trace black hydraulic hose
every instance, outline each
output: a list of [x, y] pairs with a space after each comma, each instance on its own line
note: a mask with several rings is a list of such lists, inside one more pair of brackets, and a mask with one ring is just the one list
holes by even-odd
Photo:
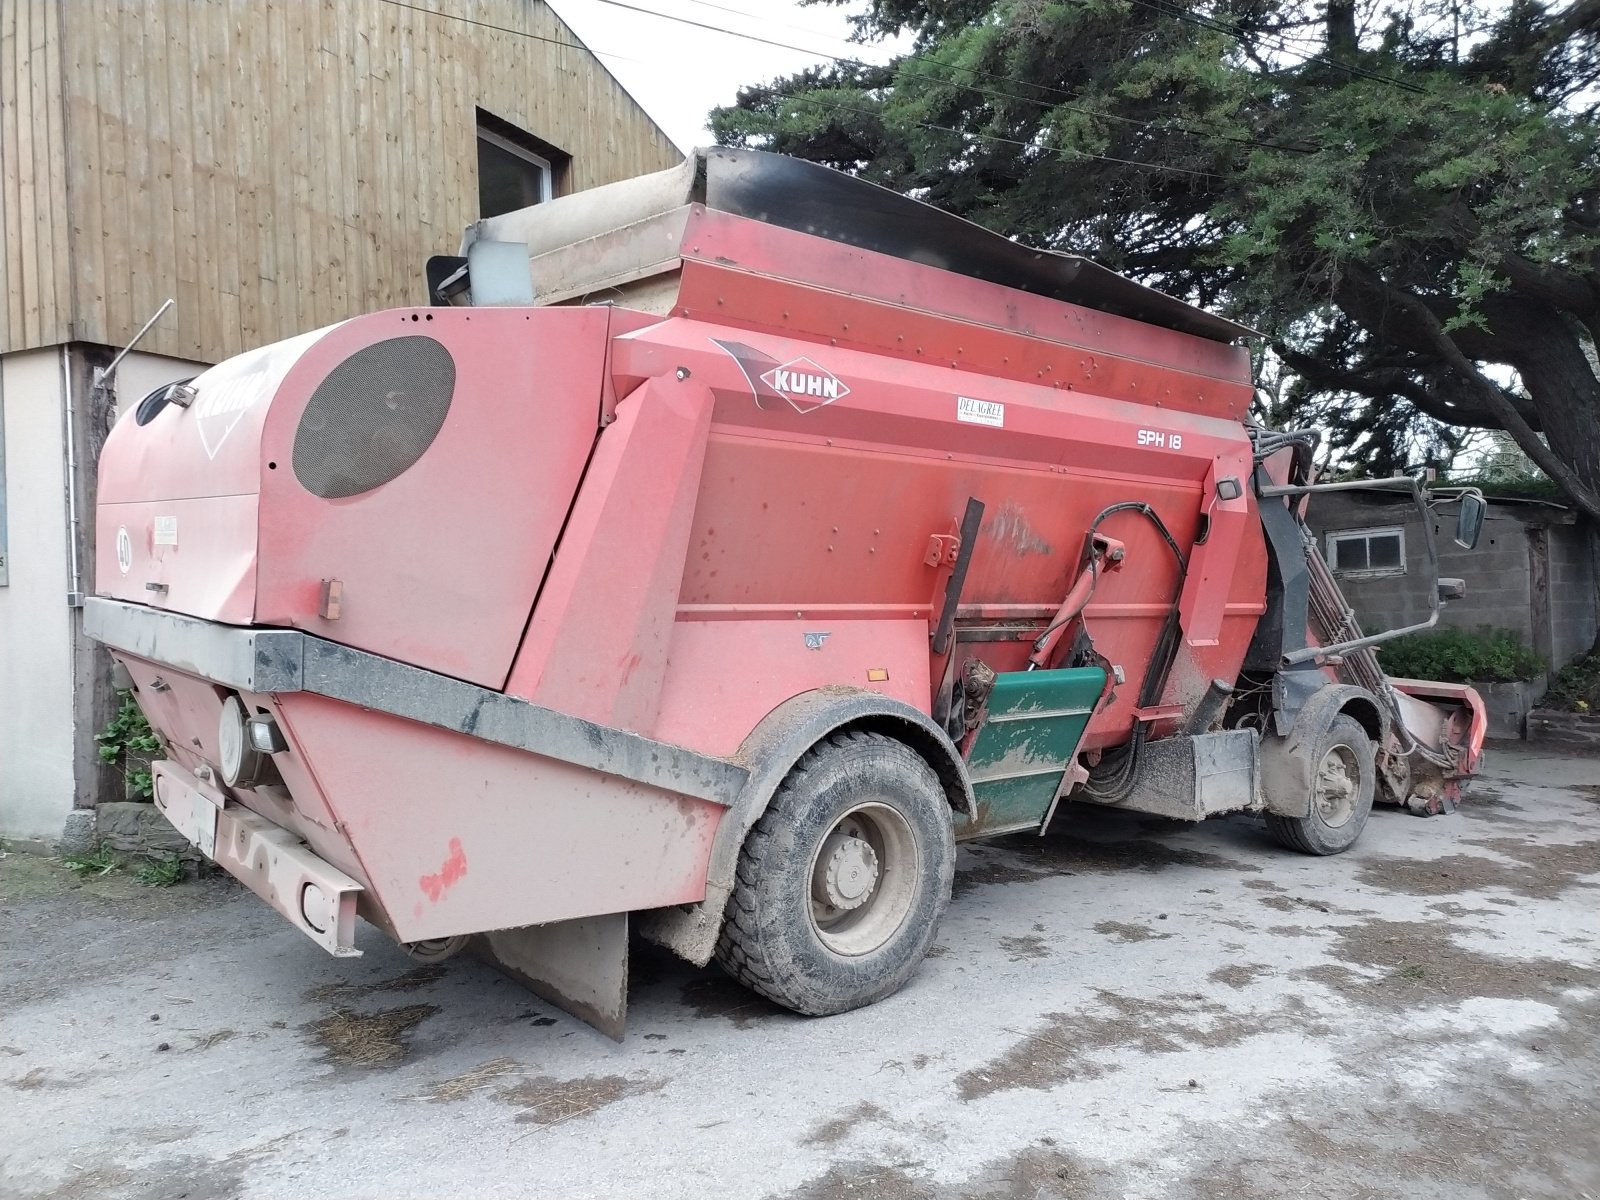
[[[1176, 591], [1140, 688], [1138, 706], [1143, 709], [1154, 704], [1164, 690], [1181, 641], [1181, 619], [1180, 604], [1189, 566], [1188, 560], [1168, 528], [1153, 507], [1143, 502], [1119, 502], [1104, 509], [1090, 525], [1086, 547], [1093, 567], [1093, 537], [1100, 524], [1114, 514], [1127, 511], [1138, 512], [1153, 523], [1176, 558], [1179, 568]], [[1105, 759], [1083, 785], [1086, 791], [1102, 799], [1113, 799], [1125, 793], [1135, 775], [1140, 752], [1147, 738], [1149, 723], [1143, 720], [1136, 722], [1129, 744], [1104, 773]]]
[[1111, 516], [1124, 511], [1137, 512], [1152, 521], [1177, 560], [1180, 570], [1180, 584], [1186, 576], [1188, 564], [1177, 542], [1159, 515], [1149, 504], [1141, 502], [1118, 502], [1102, 510], [1092, 521], [1087, 533], [1084, 553], [1091, 576], [1091, 588], [1083, 607], [1076, 613], [1050, 625], [1037, 636], [1032, 648], [1036, 652], [1053, 632], [1083, 614], [1094, 595], [1098, 584], [1098, 564], [1094, 552], [1093, 539], [1101, 523]]

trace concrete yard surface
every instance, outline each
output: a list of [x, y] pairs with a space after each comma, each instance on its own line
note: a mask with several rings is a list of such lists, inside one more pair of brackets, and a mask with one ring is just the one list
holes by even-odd
[[636, 945], [627, 1042], [614, 1044], [470, 959], [422, 969], [368, 928], [360, 960], [331, 959], [241, 888], [221, 880], [147, 890], [122, 872], [84, 881], [49, 861], [14, 852], [0, 860], [0, 1190], [4, 1200], [359, 1197], [929, 1198], [1600, 1197], [1600, 761], [1496, 746], [1459, 814], [1424, 820], [1381, 808], [1349, 855], [1317, 860], [1276, 847], [1259, 821], [1240, 817], [1194, 826], [1079, 806], [1062, 813], [1050, 835], [966, 848], [935, 953], [904, 992], [870, 1009], [818, 1021], [786, 1014], [721, 976]]

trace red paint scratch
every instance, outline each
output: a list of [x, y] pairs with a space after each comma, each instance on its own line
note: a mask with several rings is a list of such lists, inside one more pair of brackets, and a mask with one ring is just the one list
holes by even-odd
[[431, 902], [437, 902], [448, 888], [460, 880], [467, 872], [467, 860], [459, 838], [452, 838], [449, 843], [449, 854], [437, 873], [422, 876], [419, 881], [422, 890]]

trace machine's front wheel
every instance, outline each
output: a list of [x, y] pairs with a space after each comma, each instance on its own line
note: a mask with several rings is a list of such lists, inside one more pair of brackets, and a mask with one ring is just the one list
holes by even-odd
[[857, 732], [835, 735], [809, 752], [788, 776], [745, 841], [717, 950], [718, 962], [735, 978], [777, 1003], [809, 1015], [833, 1014], [875, 1002], [898, 990], [918, 968], [951, 896], [955, 856], [950, 809], [939, 781], [927, 763], [906, 745], [881, 735]]
[[1309, 854], [1332, 855], [1348, 849], [1359, 837], [1370, 815], [1376, 787], [1375, 749], [1365, 729], [1351, 716], [1339, 715], [1331, 723], [1312, 754], [1310, 811], [1306, 817], [1288, 817], [1269, 813], [1265, 816], [1269, 831], [1283, 845]]

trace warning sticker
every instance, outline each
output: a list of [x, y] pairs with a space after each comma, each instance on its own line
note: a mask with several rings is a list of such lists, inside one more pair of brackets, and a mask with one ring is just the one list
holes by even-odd
[[958, 421], [994, 427], [1004, 427], [1004, 404], [971, 398], [958, 396]]
[[155, 516], [153, 541], [155, 545], [163, 545], [178, 546], [178, 528], [177, 517], [173, 515], [159, 516]]

